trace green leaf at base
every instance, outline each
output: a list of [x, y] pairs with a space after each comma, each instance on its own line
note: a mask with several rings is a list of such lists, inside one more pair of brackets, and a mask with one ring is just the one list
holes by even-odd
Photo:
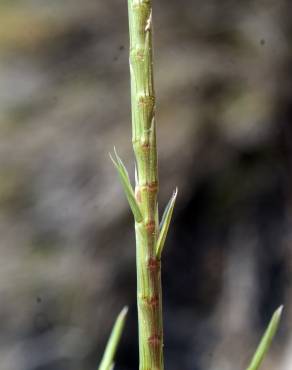
[[99, 366], [98, 370], [112, 370], [114, 366], [114, 358], [123, 330], [127, 313], [128, 309], [129, 308], [125, 307], [123, 309], [118, 316], [113, 327], [112, 331], [106, 346], [103, 357]]
[[258, 370], [263, 360], [265, 355], [269, 349], [270, 346], [273, 338], [278, 328], [283, 308], [283, 306], [280, 306], [274, 313], [266, 330], [263, 336], [253, 357], [250, 364], [246, 370]]

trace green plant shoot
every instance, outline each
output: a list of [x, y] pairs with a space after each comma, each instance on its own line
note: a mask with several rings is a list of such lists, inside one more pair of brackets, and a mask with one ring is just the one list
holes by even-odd
[[265, 355], [269, 349], [274, 336], [278, 328], [278, 327], [280, 320], [282, 314], [283, 306], [280, 306], [274, 313], [268, 326], [262, 338], [252, 359], [250, 364], [246, 370], [258, 370], [263, 360]]
[[[128, 173], [121, 159], [115, 150], [115, 156], [111, 158], [117, 170], [126, 196], [134, 217], [136, 241], [137, 300], [138, 312], [139, 352], [139, 370], [164, 370], [163, 347], [162, 289], [161, 284], [161, 257], [172, 216], [177, 194], [177, 189], [173, 194], [165, 210], [160, 223], [158, 209], [158, 171], [156, 137], [155, 106], [155, 96], [153, 72], [152, 29], [152, 0], [128, 0], [129, 29], [130, 39], [130, 64], [132, 127], [132, 142], [135, 158], [135, 190], [131, 185]], [[258, 370], [264, 356], [270, 345], [279, 323], [282, 306], [274, 314], [269, 325], [247, 370]], [[113, 365], [113, 358], [124, 322], [125, 314], [121, 313], [116, 323], [99, 370], [110, 370]]]
[[125, 307], [123, 309], [118, 316], [116, 320], [111, 333], [105, 349], [103, 357], [99, 366], [98, 370], [112, 370], [114, 366], [114, 358], [123, 330], [128, 309], [129, 308]]

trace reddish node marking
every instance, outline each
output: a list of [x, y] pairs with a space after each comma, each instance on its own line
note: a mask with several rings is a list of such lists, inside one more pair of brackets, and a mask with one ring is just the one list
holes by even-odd
[[148, 342], [150, 346], [156, 347], [160, 346], [161, 342], [161, 336], [156, 334], [153, 335], [148, 338]]
[[160, 264], [159, 260], [152, 258], [150, 258], [147, 265], [148, 269], [152, 272], [157, 272], [160, 268]]
[[149, 191], [152, 192], [157, 191], [158, 186], [157, 182], [151, 182], [153, 183], [149, 183], [148, 186]]
[[149, 298], [145, 296], [144, 298], [143, 296], [143, 299], [147, 305], [153, 308], [154, 307], [158, 306], [159, 302], [159, 298], [158, 295], [153, 295], [155, 296], [149, 297]]
[[159, 301], [159, 299], [158, 295], [153, 295], [155, 296], [151, 297], [150, 302], [149, 300], [150, 306], [154, 307], [158, 305]]
[[150, 146], [150, 143], [148, 142], [143, 142], [141, 146], [142, 150], [144, 151], [149, 150]]
[[154, 221], [150, 221], [145, 224], [145, 225], [147, 232], [152, 233], [155, 231], [155, 223]]
[[141, 191], [145, 192], [149, 191], [147, 192], [156, 192], [158, 187], [158, 183], [156, 182], [152, 182], [150, 183], [149, 183], [140, 187]]

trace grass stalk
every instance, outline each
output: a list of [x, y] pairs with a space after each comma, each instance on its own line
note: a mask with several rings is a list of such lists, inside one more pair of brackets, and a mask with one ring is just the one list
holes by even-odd
[[139, 370], [163, 370], [164, 366], [163, 355], [163, 330], [162, 307], [161, 268], [161, 257], [172, 215], [177, 194], [177, 189], [170, 200], [159, 225], [158, 204], [158, 174], [155, 115], [155, 96], [153, 78], [152, 23], [152, 0], [128, 0], [130, 44], [130, 68], [132, 119], [132, 141], [136, 164], [135, 173], [135, 190], [132, 188], [127, 171], [116, 151], [111, 158], [119, 174], [120, 179], [135, 220], [137, 288], [138, 321], [139, 341]]
[[[136, 164], [135, 173], [135, 191], [131, 185], [128, 173], [121, 159], [115, 149], [114, 156], [110, 156], [118, 172], [120, 180], [134, 217], [135, 223], [136, 247], [137, 293], [139, 344], [139, 370], [164, 370], [163, 349], [162, 289], [161, 284], [161, 258], [173, 211], [177, 194], [177, 189], [173, 194], [164, 212], [160, 224], [158, 210], [158, 171], [155, 114], [155, 95], [153, 77], [152, 22], [152, 0], [128, 0], [129, 27], [130, 41], [130, 66], [132, 121], [132, 141]], [[282, 306], [275, 313], [265, 333], [247, 370], [258, 370], [269, 347], [277, 329], [281, 315]], [[99, 370], [110, 370], [113, 363], [113, 357], [123, 324], [123, 320], [113, 337], [113, 346], [109, 345], [105, 355], [106, 360]]]
[[160, 260], [156, 254], [156, 246], [159, 230], [157, 197], [158, 191], [158, 181], [155, 112], [155, 96], [153, 80], [152, 43], [152, 5], [150, 0], [128, 0], [129, 25], [130, 37], [130, 64], [132, 119], [132, 141], [136, 162], [136, 173], [135, 196], [142, 214], [142, 221], [135, 221], [136, 247], [137, 291], [139, 346], [139, 370], [163, 370], [163, 333], [162, 310], [161, 267]]

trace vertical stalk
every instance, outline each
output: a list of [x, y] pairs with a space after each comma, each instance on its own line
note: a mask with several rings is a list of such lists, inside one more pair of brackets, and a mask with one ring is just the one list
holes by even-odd
[[[155, 112], [155, 97], [153, 79], [152, 40], [152, 0], [128, 0], [130, 39], [130, 64], [132, 119], [132, 142], [136, 160], [135, 183], [135, 193], [132, 187], [127, 170], [117, 152], [111, 158], [117, 170], [135, 220], [136, 246], [137, 292], [140, 370], [163, 370], [163, 332], [162, 309], [161, 268], [161, 257], [172, 216], [177, 193], [176, 189], [167, 205], [159, 226], [158, 205], [157, 199], [158, 191], [158, 181]], [[247, 370], [258, 370], [265, 354], [277, 329], [282, 310], [281, 306], [273, 316], [270, 324]], [[113, 335], [114, 339], [105, 355], [107, 365], [112, 363], [113, 354], [116, 347], [117, 337]]]
[[137, 292], [140, 370], [163, 370], [163, 333], [160, 258], [156, 252], [159, 229], [157, 196], [158, 192], [158, 180], [155, 117], [155, 97], [153, 81], [152, 44], [152, 7], [151, 0], [128, 0], [130, 39], [130, 65], [131, 87], [132, 123], [132, 140], [136, 161], [136, 176], [135, 197], [142, 214], [142, 221], [135, 221], [136, 243]]

